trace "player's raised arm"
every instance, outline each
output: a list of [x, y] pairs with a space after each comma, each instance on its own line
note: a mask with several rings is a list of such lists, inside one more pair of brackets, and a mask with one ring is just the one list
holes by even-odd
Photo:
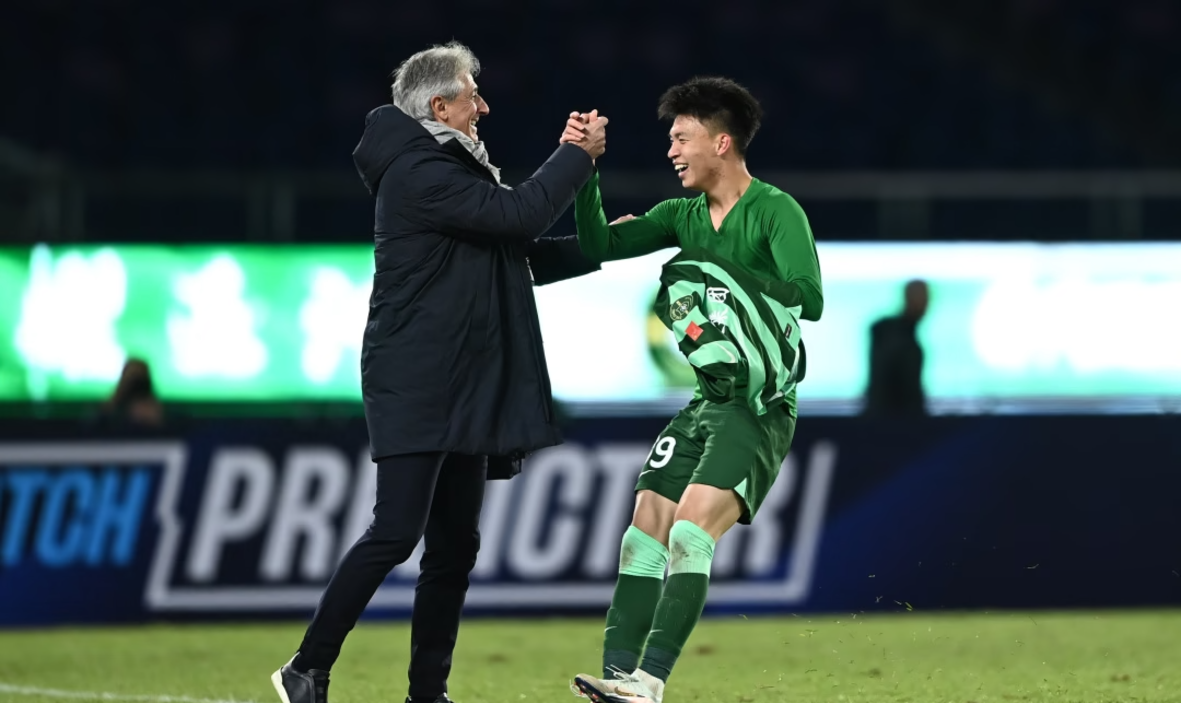
[[677, 237], [672, 226], [671, 210], [675, 207], [675, 201], [666, 201], [659, 204], [646, 214], [628, 219], [622, 218], [614, 223], [609, 224], [603, 210], [599, 186], [599, 176], [597, 170], [578, 192], [575, 201], [575, 220], [579, 243], [584, 254], [592, 260], [601, 262], [633, 258], [678, 245]]
[[823, 310], [823, 292], [820, 268], [813, 235], [805, 214], [797, 202], [787, 194], [780, 194], [772, 211], [769, 235], [770, 248], [780, 280], [769, 282], [768, 293], [785, 304], [798, 304], [802, 306], [801, 319], [819, 321]]

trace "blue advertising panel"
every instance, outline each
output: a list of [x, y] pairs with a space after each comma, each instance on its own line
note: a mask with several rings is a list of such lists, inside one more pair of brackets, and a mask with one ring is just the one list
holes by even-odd
[[[754, 525], [736, 528], [717, 545], [707, 609], [712, 612], [864, 612], [895, 609], [1070, 607], [1181, 604], [1181, 417], [1164, 416], [944, 417], [909, 423], [844, 418], [801, 418], [793, 451]], [[370, 521], [375, 479], [364, 424], [359, 421], [209, 420], [158, 436], [111, 436], [60, 422], [6, 423], [0, 433], [0, 626], [217, 617], [303, 617], [312, 611], [336, 563]], [[532, 455], [520, 477], [490, 483], [482, 516], [483, 542], [468, 600], [470, 613], [604, 612], [610, 600], [622, 531], [630, 518], [632, 485], [665, 421], [659, 418], [578, 419], [569, 426], [566, 444]], [[418, 552], [381, 585], [366, 617], [405, 617], [412, 602]]]

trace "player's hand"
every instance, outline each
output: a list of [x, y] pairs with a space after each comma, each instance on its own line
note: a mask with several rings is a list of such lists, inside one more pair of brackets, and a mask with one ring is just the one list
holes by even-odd
[[629, 214], [620, 217], [613, 221], [608, 224], [614, 225], [636, 219], [636, 216]]
[[586, 123], [577, 112], [571, 112], [564, 131], [558, 143], [578, 143], [584, 140], [587, 135], [587, 130]]
[[[584, 139], [572, 143], [588, 152], [592, 159], [596, 159], [605, 152], [606, 139], [605, 128], [608, 123], [608, 118], [598, 115], [598, 110], [594, 110], [586, 114], [586, 119], [582, 126]], [[567, 129], [578, 129], [569, 123], [576, 119], [572, 116], [568, 119]], [[580, 113], [577, 121], [583, 122], [583, 117]]]

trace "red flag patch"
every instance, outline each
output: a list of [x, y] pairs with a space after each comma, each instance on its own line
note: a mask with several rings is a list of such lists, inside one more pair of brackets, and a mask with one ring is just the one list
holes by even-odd
[[691, 337], [696, 342], [702, 333], [703, 329], [694, 322], [691, 321], [686, 330], [686, 334]]

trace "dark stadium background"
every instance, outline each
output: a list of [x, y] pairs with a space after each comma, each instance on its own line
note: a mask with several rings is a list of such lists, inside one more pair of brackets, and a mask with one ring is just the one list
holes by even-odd
[[646, 208], [656, 197], [677, 192], [664, 157], [665, 127], [655, 119], [656, 98], [666, 86], [700, 72], [729, 75], [752, 88], [768, 113], [750, 157], [752, 170], [798, 175], [784, 187], [798, 194], [824, 240], [890, 238], [1087, 240], [1177, 238], [1178, 182], [1156, 172], [1178, 167], [1181, 156], [1178, 8], [1168, 0], [1104, 1], [1030, 0], [941, 2], [846, 0], [707, 4], [602, 2], [586, 8], [563, 2], [192, 2], [156, 3], [113, 1], [84, 3], [56, 1], [11, 3], [0, 25], [4, 97], [0, 134], [29, 159], [11, 158], [10, 171], [52, 163], [61, 168], [61, 206], [30, 224], [15, 207], [37, 180], [6, 181], [6, 239], [118, 241], [367, 241], [371, 225], [367, 201], [354, 175], [350, 156], [366, 111], [388, 99], [388, 75], [402, 58], [429, 44], [459, 38], [474, 49], [486, 68], [479, 81], [492, 109], [481, 130], [502, 169], [522, 178], [550, 152], [569, 110], [595, 108], [614, 118], [604, 170], [619, 211]]

